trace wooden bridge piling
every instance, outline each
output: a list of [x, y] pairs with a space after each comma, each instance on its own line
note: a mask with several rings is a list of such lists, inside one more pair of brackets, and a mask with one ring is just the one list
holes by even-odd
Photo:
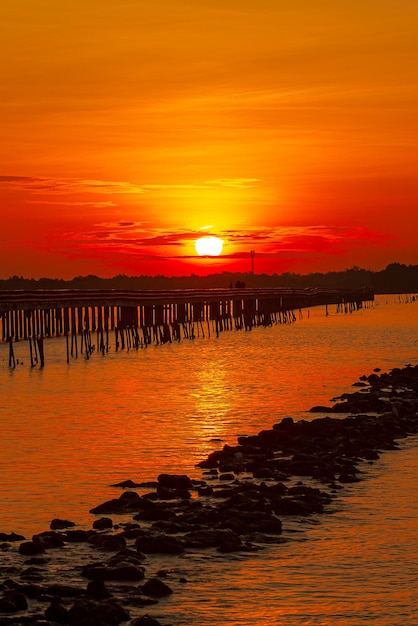
[[[123, 291], [63, 290], [23, 292], [15, 291], [0, 292], [0, 310], [1, 340], [9, 344], [9, 366], [13, 369], [16, 365], [13, 343], [24, 340], [29, 342], [30, 364], [45, 366], [44, 338], [66, 336], [66, 362], [81, 355], [88, 360], [95, 349], [103, 355], [110, 350], [109, 332], [115, 331], [115, 350], [138, 349], [153, 343], [157, 345], [180, 341], [181, 337], [192, 339], [202, 336], [211, 335], [211, 329], [218, 337], [221, 332], [233, 329], [251, 331], [254, 327], [293, 323], [296, 319], [296, 310], [301, 320], [303, 309], [325, 304], [325, 314], [329, 314], [328, 305], [335, 304], [337, 313], [350, 313], [361, 308], [375, 298], [371, 289], [364, 288], [359, 290], [334, 290], [232, 289], [147, 291]], [[96, 345], [91, 341], [96, 333]]]

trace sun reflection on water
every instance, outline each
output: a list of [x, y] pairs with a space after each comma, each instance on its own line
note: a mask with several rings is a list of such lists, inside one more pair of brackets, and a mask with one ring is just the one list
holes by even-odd
[[200, 437], [203, 431], [209, 438], [221, 438], [225, 430], [225, 418], [231, 408], [230, 397], [233, 391], [228, 378], [228, 373], [223, 360], [219, 359], [208, 361], [202, 361], [200, 366], [196, 371], [196, 384], [192, 395], [195, 401], [196, 416], [193, 419], [193, 429]]

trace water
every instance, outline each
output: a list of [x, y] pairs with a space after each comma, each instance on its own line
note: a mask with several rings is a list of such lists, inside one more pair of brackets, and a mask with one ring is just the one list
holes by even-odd
[[[17, 343], [15, 352], [20, 363], [15, 370], [8, 370], [6, 346], [0, 346], [0, 414], [2, 422], [0, 468], [0, 532], [20, 532], [27, 536], [47, 529], [53, 517], [68, 517], [83, 527], [91, 526], [90, 507], [121, 493], [110, 484], [129, 478], [139, 481], [154, 480], [160, 472], [186, 473], [192, 477], [201, 477], [194, 464], [225, 443], [235, 444], [237, 435], [255, 433], [290, 415], [297, 419], [314, 417], [306, 411], [315, 404], [330, 404], [330, 399], [352, 389], [351, 384], [377, 367], [384, 370], [418, 361], [418, 301], [401, 302], [397, 296], [379, 296], [375, 306], [348, 315], [326, 314], [323, 307], [313, 308], [294, 324], [255, 329], [251, 332], [231, 331], [210, 337], [122, 353], [94, 354], [90, 361], [79, 357], [66, 364], [65, 343], [59, 339], [46, 341], [46, 366], [43, 370], [29, 367], [28, 345]], [[414, 597], [418, 573], [417, 438], [402, 442], [402, 451], [386, 452], [378, 463], [367, 466], [368, 480], [345, 488], [329, 515], [304, 521], [292, 541], [249, 556], [196, 554], [194, 558], [177, 559], [174, 567], [189, 580], [188, 585], [178, 585], [173, 596], [147, 612], [174, 626], [216, 623], [242, 625], [350, 625], [406, 626], [418, 623]]]

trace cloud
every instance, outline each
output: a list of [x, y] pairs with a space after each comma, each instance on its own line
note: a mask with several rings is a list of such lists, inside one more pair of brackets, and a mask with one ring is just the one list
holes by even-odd
[[0, 175], [0, 184], [18, 182], [32, 181], [37, 179], [31, 178], [33, 177], [17, 176], [12, 176]]
[[43, 200], [29, 200], [28, 204], [46, 205], [61, 206], [76, 206], [81, 207], [88, 206], [98, 208], [106, 208], [119, 206], [115, 203], [110, 201], [74, 201], [70, 200], [62, 201], [53, 200], [55, 201]]
[[225, 178], [194, 183], [181, 182], [177, 183], [146, 183], [140, 184], [127, 181], [117, 181], [71, 178], [56, 178], [3, 175], [0, 179], [0, 183], [9, 189], [20, 191], [24, 190], [34, 193], [68, 194], [75, 193], [97, 193], [121, 195], [132, 194], [142, 194], [154, 191], [175, 190], [196, 190], [217, 187], [248, 188], [252, 187], [254, 183], [260, 182], [260, 179], [252, 178]]
[[[307, 259], [318, 258], [325, 256], [341, 256], [359, 247], [387, 245], [392, 237], [371, 232], [363, 227], [336, 227], [321, 225], [293, 226], [270, 228], [261, 228], [237, 231], [229, 230], [215, 233], [225, 241], [224, 252], [219, 258], [219, 262], [228, 260], [250, 259], [250, 251], [254, 249], [257, 259], [274, 259], [295, 258], [302, 262]], [[197, 258], [191, 245], [200, 236], [202, 231], [191, 231], [183, 229], [174, 230], [159, 228], [151, 228], [148, 222], [120, 221], [114, 222], [105, 222], [97, 224], [89, 231], [67, 233], [52, 236], [47, 243], [49, 250], [72, 258], [101, 257], [106, 258], [168, 261], [193, 259]]]
[[47, 192], [61, 194], [87, 192], [99, 192], [105, 194], [140, 194], [144, 193], [144, 189], [140, 186], [133, 183], [122, 181], [106, 181], [91, 179], [65, 178], [46, 178], [34, 177], [12, 176], [0, 176], [0, 184], [6, 185], [8, 188], [16, 190], [26, 190], [30, 192]]
[[256, 178], [233, 178], [231, 179], [221, 179], [209, 180], [205, 182], [206, 185], [215, 186], [225, 187], [242, 188], [249, 188], [255, 186], [251, 183], [257, 183], [262, 181]]

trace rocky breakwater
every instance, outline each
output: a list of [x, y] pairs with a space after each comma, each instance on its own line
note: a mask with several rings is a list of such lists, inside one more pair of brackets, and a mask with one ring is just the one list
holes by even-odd
[[[290, 417], [256, 435], [239, 437], [236, 446], [225, 445], [199, 464], [201, 478], [196, 480], [184, 475], [161, 474], [155, 483], [145, 485], [127, 481], [112, 486], [123, 489], [121, 495], [90, 509], [97, 517], [91, 529], [76, 528], [72, 520], [52, 520], [50, 529], [27, 540], [20, 535], [0, 533], [0, 590], [0, 626], [12, 625], [53, 626], [60, 624], [83, 626], [104, 626], [128, 623], [132, 626], [155, 626], [163, 623], [152, 614], [152, 606], [165, 598], [165, 608], [169, 614], [168, 598], [180, 585], [189, 584], [192, 592], [193, 582], [180, 575], [175, 563], [187, 554], [187, 562], [202, 551], [233, 552], [245, 553], [268, 548], [269, 544], [289, 540], [285, 532], [287, 524], [326, 512], [337, 494], [349, 483], [354, 483], [367, 475], [367, 465], [377, 460], [382, 451], [397, 449], [398, 440], [418, 432], [418, 366], [409, 366], [382, 374], [375, 372], [354, 384], [362, 389], [341, 396], [332, 407], [312, 407], [311, 412], [339, 413], [338, 417], [327, 416], [296, 422]], [[151, 575], [155, 563], [164, 565]]]

